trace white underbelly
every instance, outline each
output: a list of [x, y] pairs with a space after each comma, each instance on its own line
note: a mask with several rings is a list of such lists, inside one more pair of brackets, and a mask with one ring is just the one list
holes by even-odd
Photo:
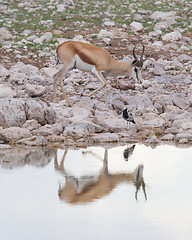
[[90, 64], [88, 64], [81, 60], [79, 56], [77, 55], [75, 55], [75, 67], [80, 70], [83, 71], [88, 72], [92, 72], [95, 66]]

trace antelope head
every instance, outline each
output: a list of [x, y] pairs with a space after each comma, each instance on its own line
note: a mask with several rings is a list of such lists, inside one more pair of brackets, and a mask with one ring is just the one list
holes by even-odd
[[135, 53], [135, 49], [136, 47], [133, 48], [133, 55], [134, 59], [131, 65], [132, 67], [132, 71], [131, 76], [136, 82], [141, 83], [143, 82], [143, 78], [142, 77], [141, 72], [143, 65], [144, 60], [143, 59], [144, 51], [145, 47], [143, 45], [143, 49], [141, 54], [140, 61], [138, 58]]

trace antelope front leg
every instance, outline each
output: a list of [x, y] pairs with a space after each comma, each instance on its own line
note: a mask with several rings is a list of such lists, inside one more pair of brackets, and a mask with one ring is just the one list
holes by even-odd
[[100, 90], [104, 88], [105, 102], [106, 108], [108, 108], [107, 94], [106, 87], [107, 83], [105, 79], [103, 77], [102, 73], [99, 71], [95, 69], [92, 71], [99, 79], [100, 79], [102, 83], [103, 83], [101, 87], [100, 87], [88, 94], [86, 94], [82, 93], [82, 96], [90, 97]]

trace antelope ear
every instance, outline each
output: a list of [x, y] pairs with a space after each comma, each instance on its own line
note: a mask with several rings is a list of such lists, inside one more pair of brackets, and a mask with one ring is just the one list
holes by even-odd
[[132, 64], [130, 65], [135, 66], [137, 65], [137, 60], [133, 60]]

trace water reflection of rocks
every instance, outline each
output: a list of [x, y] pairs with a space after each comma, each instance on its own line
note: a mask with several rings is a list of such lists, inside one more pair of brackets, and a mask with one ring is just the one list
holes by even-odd
[[[135, 195], [135, 199], [138, 200], [138, 191], [142, 188], [144, 195], [146, 201], [147, 197], [145, 188], [145, 184], [143, 176], [143, 169], [144, 169], [143, 165], [139, 165], [133, 172], [126, 173], [122, 173], [110, 174], [108, 170], [108, 151], [109, 150], [105, 149], [104, 154], [103, 165], [101, 169], [97, 175], [85, 176], [78, 177], [71, 175], [66, 171], [65, 166], [65, 161], [68, 150], [65, 150], [62, 158], [59, 164], [58, 162], [57, 153], [55, 153], [54, 164], [56, 169], [61, 173], [62, 173], [65, 178], [65, 182], [64, 186], [59, 186], [58, 193], [60, 200], [70, 203], [74, 204], [83, 203], [87, 203], [92, 201], [96, 199], [99, 199], [107, 195], [120, 184], [123, 183], [133, 184], [136, 188]], [[95, 157], [98, 158], [94, 152], [85, 150], [81, 153], [86, 154], [90, 154]], [[135, 144], [131, 149], [131, 155], [135, 147]]]
[[31, 148], [23, 148], [13, 147], [15, 148], [11, 148], [4, 150], [0, 150], [0, 164], [2, 168], [5, 168], [10, 169], [18, 167], [22, 167], [26, 165], [32, 165], [38, 167], [42, 167], [47, 165], [52, 159], [56, 151], [57, 150], [51, 149]]

